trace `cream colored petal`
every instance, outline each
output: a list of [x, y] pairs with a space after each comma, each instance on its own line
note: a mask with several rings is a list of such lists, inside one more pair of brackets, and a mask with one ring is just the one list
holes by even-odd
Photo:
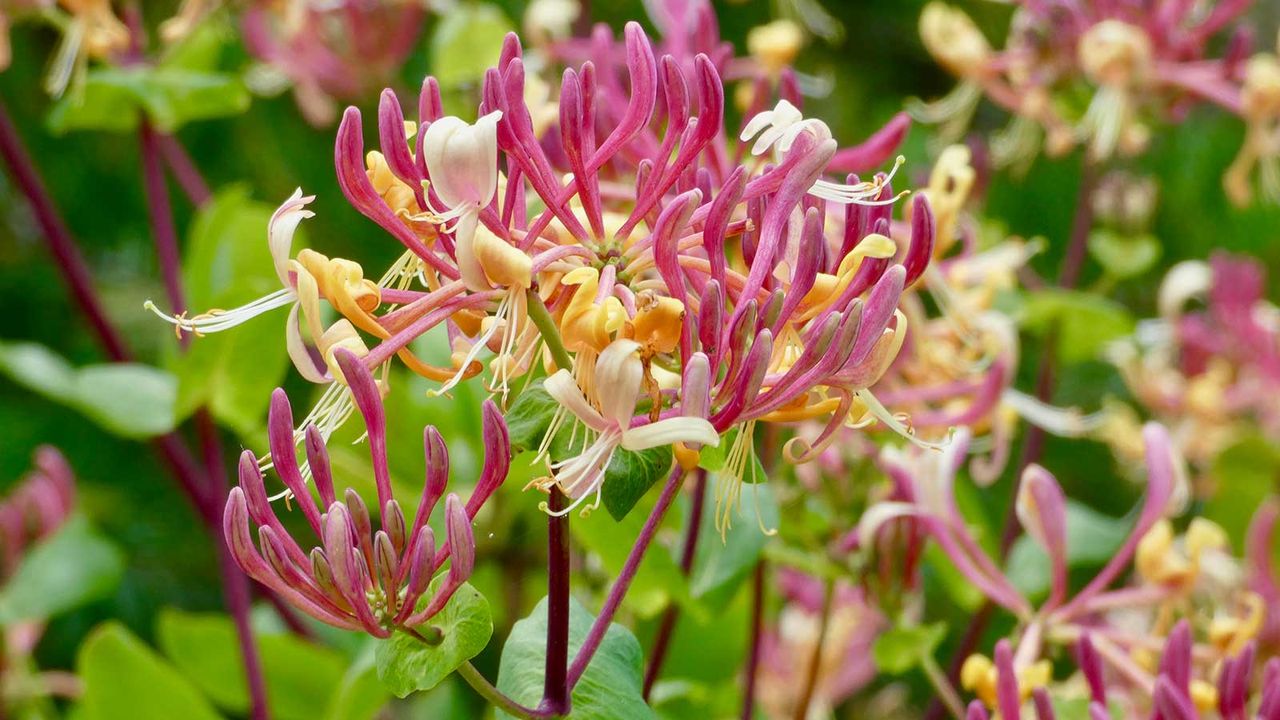
[[599, 433], [604, 432], [612, 426], [590, 405], [568, 370], [561, 369], [544, 380], [543, 385], [548, 394], [568, 410], [591, 429]]
[[596, 363], [595, 371], [597, 399], [602, 415], [611, 423], [620, 428], [627, 428], [634, 413], [643, 375], [643, 367], [637, 352], [640, 346], [634, 341], [626, 339], [612, 341], [600, 354]]
[[648, 449], [672, 444], [676, 442], [699, 443], [704, 445], [717, 446], [719, 442], [719, 436], [712, 425], [706, 419], [687, 417], [674, 417], [624, 431], [621, 444], [625, 449], [636, 451]]

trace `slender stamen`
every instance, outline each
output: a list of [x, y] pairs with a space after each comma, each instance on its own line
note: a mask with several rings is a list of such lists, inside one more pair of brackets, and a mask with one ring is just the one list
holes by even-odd
[[150, 311], [163, 320], [175, 326], [175, 331], [180, 338], [183, 330], [199, 337], [205, 334], [218, 332], [235, 327], [257, 316], [278, 308], [292, 304], [297, 299], [293, 289], [284, 288], [230, 310], [213, 309], [198, 315], [187, 318], [184, 312], [177, 315], [170, 315], [163, 312], [150, 300], [144, 301], [144, 308]]

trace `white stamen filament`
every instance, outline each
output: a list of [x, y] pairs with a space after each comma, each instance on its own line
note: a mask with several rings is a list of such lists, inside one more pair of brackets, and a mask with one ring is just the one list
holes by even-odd
[[292, 304], [297, 299], [293, 289], [281, 289], [243, 305], [229, 310], [213, 309], [193, 317], [186, 317], [185, 313], [174, 316], [164, 313], [150, 300], [145, 301], [143, 307], [176, 327], [179, 333], [184, 330], [199, 336], [232, 328], [269, 311]]

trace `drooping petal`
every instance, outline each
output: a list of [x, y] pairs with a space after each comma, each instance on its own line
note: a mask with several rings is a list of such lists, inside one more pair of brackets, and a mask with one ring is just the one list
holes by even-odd
[[550, 396], [571, 412], [576, 417], [591, 429], [597, 432], [603, 432], [612, 426], [589, 403], [569, 371], [562, 369], [554, 373], [543, 381], [544, 388]]
[[626, 430], [622, 433], [621, 446], [627, 450], [638, 451], [672, 444], [676, 442], [695, 443], [712, 446], [718, 446], [719, 436], [710, 422], [702, 418], [684, 417], [674, 417]]

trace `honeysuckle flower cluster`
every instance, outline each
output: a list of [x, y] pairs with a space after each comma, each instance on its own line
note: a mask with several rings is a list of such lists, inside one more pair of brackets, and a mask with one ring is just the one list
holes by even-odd
[[[1280, 383], [1280, 311], [1266, 299], [1266, 270], [1252, 259], [1218, 253], [1206, 261], [1186, 261], [1171, 268], [1162, 282], [1158, 297], [1159, 317], [1141, 323], [1135, 336], [1112, 347], [1109, 353], [1141, 408], [1169, 427], [1179, 447], [1199, 473], [1208, 473], [1214, 461], [1224, 449], [1251, 432], [1273, 439], [1280, 438], [1280, 413], [1272, 399]], [[1113, 445], [1125, 456], [1131, 456], [1132, 434], [1122, 430], [1136, 423], [1121, 412], [1113, 425], [1122, 432], [1112, 433]], [[1198, 494], [1212, 493], [1211, 478], [1201, 477]]]
[[[943, 453], [885, 450], [878, 460], [896, 488], [895, 498], [868, 508], [848, 546], [867, 549], [884, 547], [882, 541], [901, 522], [915, 532], [891, 536], [914, 543], [924, 538], [935, 542], [962, 576], [994, 603], [1017, 618], [1016, 643], [997, 646], [995, 661], [979, 654], [966, 659], [960, 683], [1004, 717], [1018, 717], [1016, 709], [1053, 678], [1051, 646], [1075, 646], [1086, 636], [1106, 674], [1117, 678], [1127, 695], [1127, 717], [1141, 708], [1164, 707], [1159, 652], [1165, 641], [1192, 646], [1198, 668], [1215, 668], [1246, 651], [1258, 638], [1269, 610], [1262, 595], [1253, 590], [1222, 529], [1208, 520], [1194, 517], [1184, 533], [1176, 532], [1172, 523], [1187, 502], [1186, 480], [1167, 431], [1152, 423], [1143, 429], [1147, 471], [1147, 489], [1134, 525], [1115, 553], [1084, 587], [1073, 591], [1068, 572], [1066, 498], [1053, 476], [1039, 465], [1028, 465], [1019, 485], [1017, 516], [1028, 536], [1046, 553], [1051, 579], [1047, 598], [1038, 604], [1020, 591], [982, 547], [958, 507], [953, 488], [968, 442], [968, 430], [961, 430]], [[1197, 702], [1202, 706], [1217, 702], [1209, 679]], [[1132, 563], [1132, 579], [1116, 589], [1111, 585], [1126, 576]], [[1200, 640], [1191, 643], [1191, 628]]]
[[[983, 248], [965, 207], [977, 177], [968, 147], [955, 144], [941, 153], [921, 194], [930, 201], [937, 227], [933, 258], [921, 282], [903, 296], [902, 309], [908, 320], [909, 333], [898, 358], [875, 388], [880, 398], [910, 417], [913, 429], [921, 436], [941, 440], [952, 427], [964, 426], [990, 441], [986, 457], [975, 457], [971, 468], [976, 479], [988, 484], [1004, 470], [1020, 418], [1059, 436], [1079, 436], [1095, 428], [1098, 418], [1050, 406], [1012, 387], [1019, 358], [1019, 340], [1014, 318], [995, 306], [1001, 296], [1021, 288], [1018, 274], [1042, 244], [1011, 237]], [[890, 232], [895, 239], [905, 237], [906, 223], [895, 223]]]
[[0, 579], [8, 578], [17, 567], [30, 547], [59, 529], [71, 513], [75, 500], [75, 481], [71, 469], [60, 452], [50, 446], [42, 446], [36, 450], [33, 469], [0, 501]]
[[[994, 660], [975, 655], [962, 672], [968, 686], [980, 696], [969, 705], [966, 716], [970, 720], [985, 720], [991, 717], [1033, 717], [1039, 720], [1055, 720], [1060, 714], [1055, 697], [1087, 702], [1087, 717], [1094, 720], [1114, 717], [1117, 711], [1125, 717], [1148, 717], [1167, 720], [1196, 720], [1203, 717], [1219, 717], [1224, 720], [1271, 719], [1280, 714], [1280, 659], [1270, 658], [1257, 673], [1256, 647], [1251, 643], [1219, 662], [1209, 663], [1194, 643], [1192, 626], [1184, 620], [1174, 628], [1162, 646], [1158, 672], [1143, 690], [1144, 701], [1134, 702], [1131, 684], [1108, 668], [1105, 654], [1086, 632], [1073, 649], [1078, 671], [1068, 682], [1050, 684], [1050, 679], [1018, 668], [1016, 653], [1007, 639], [996, 644]], [[1216, 682], [1204, 679], [1216, 675]]]
[[21, 21], [36, 21], [45, 23], [55, 28], [60, 35], [60, 41], [49, 63], [49, 69], [45, 79], [44, 88], [50, 95], [59, 96], [78, 78], [83, 78], [90, 60], [104, 61], [117, 59], [130, 48], [131, 36], [129, 29], [114, 11], [109, 0], [13, 0], [0, 6], [0, 70], [7, 69], [13, 59], [9, 39], [10, 26]]
[[992, 144], [998, 163], [1016, 164], [1034, 156], [1041, 146], [1053, 157], [1083, 145], [1094, 160], [1139, 153], [1149, 144], [1153, 125], [1179, 119], [1197, 102], [1238, 103], [1230, 86], [1248, 52], [1248, 32], [1236, 29], [1219, 58], [1210, 54], [1211, 41], [1228, 31], [1252, 5], [1248, 0], [1201, 4], [1170, 0], [1142, 4], [1089, 0], [1048, 2], [1018, 1], [1004, 48], [995, 48], [970, 17], [953, 5], [936, 2], [928, 4], [920, 17], [920, 33], [927, 51], [961, 83], [951, 94], [934, 104], [918, 107], [918, 118], [944, 123], [943, 134], [954, 139], [965, 130], [979, 101], [985, 97], [1015, 117]]
[[[264, 478], [253, 452], [245, 450], [239, 465], [240, 486], [233, 488], [225, 507], [224, 531], [234, 559], [247, 574], [311, 616], [339, 628], [364, 631], [377, 637], [388, 637], [398, 628], [415, 629], [439, 613], [470, 575], [476, 561], [472, 521], [482, 505], [505, 480], [511, 458], [506, 426], [492, 402], [483, 407], [485, 455], [483, 468], [465, 505], [456, 493], [446, 493], [449, 472], [448, 453], [442, 437], [431, 425], [424, 432], [426, 471], [422, 493], [411, 519], [393, 493], [387, 455], [387, 431], [380, 384], [354, 353], [339, 348], [335, 355], [365, 422], [377, 494], [380, 529], [373, 530], [370, 510], [358, 492], [349, 488], [338, 498], [324, 442], [314, 424], [305, 428], [306, 459], [319, 501], [317, 505], [305, 482], [294, 451], [292, 408], [282, 390], [273, 394], [268, 426], [275, 471], [290, 491], [317, 543], [307, 550], [286, 530], [268, 499]], [[428, 519], [443, 498], [445, 537], [438, 544]]]
[[[912, 201], [910, 228], [890, 237], [895, 196], [889, 174], [827, 179], [839, 147], [827, 126], [785, 101], [749, 120], [736, 139], [724, 126], [723, 52], [656, 55], [654, 45], [633, 22], [619, 45], [597, 28], [592, 59], [564, 72], [558, 95], [558, 121], [540, 134], [528, 101], [523, 48], [509, 35], [497, 66], [486, 73], [474, 123], [444, 113], [436, 79], [427, 77], [418, 99], [418, 122], [408, 122], [393, 92], [384, 92], [378, 114], [379, 150], [365, 151], [361, 112], [349, 107], [339, 128], [335, 153], [339, 182], [350, 204], [405, 246], [404, 256], [375, 284], [357, 263], [304, 250], [287, 260], [292, 231], [310, 212], [299, 191], [277, 211], [268, 234], [283, 290], [239, 309], [169, 319], [181, 331], [212, 333], [279, 306], [293, 305], [288, 326], [289, 353], [303, 376], [330, 387], [310, 417], [323, 440], [352, 408], [337, 354], [349, 350], [371, 371], [398, 357], [410, 370], [440, 383], [439, 394], [480, 373], [502, 404], [536, 369], [546, 371], [545, 389], [561, 407], [540, 449], [550, 471], [533, 485], [567, 493], [573, 508], [599, 505], [605, 471], [616, 451], [672, 446], [683, 467], [696, 465], [699, 449], [733, 436], [721, 502], [731, 507], [751, 452], [754, 423], [822, 420], [825, 428], [813, 443], [789, 443], [788, 457], [803, 461], [835, 437], [838, 428], [878, 422], [910, 434], [869, 389], [893, 361], [905, 337], [906, 317], [896, 308], [903, 290], [921, 277], [933, 253], [934, 221], [927, 198]], [[886, 160], [903, 134], [900, 119], [862, 145], [849, 148], [843, 162], [870, 163]], [[452, 351], [451, 367], [434, 367], [414, 356], [410, 343], [437, 326], [444, 330]], [[559, 432], [570, 436], [571, 456], [551, 456]], [[325, 328], [317, 304], [322, 298], [341, 318]]]
[[[288, 83], [303, 116], [313, 125], [329, 126], [337, 116], [337, 102], [363, 99], [391, 81], [417, 46], [430, 4], [397, 0], [347, 0], [319, 3], [306, 0], [287, 0], [283, 2], [252, 2], [239, 17], [241, 32], [247, 51], [263, 64], [249, 76], [251, 81], [262, 90]], [[185, 7], [194, 17], [209, 0], [188, 0]]]

